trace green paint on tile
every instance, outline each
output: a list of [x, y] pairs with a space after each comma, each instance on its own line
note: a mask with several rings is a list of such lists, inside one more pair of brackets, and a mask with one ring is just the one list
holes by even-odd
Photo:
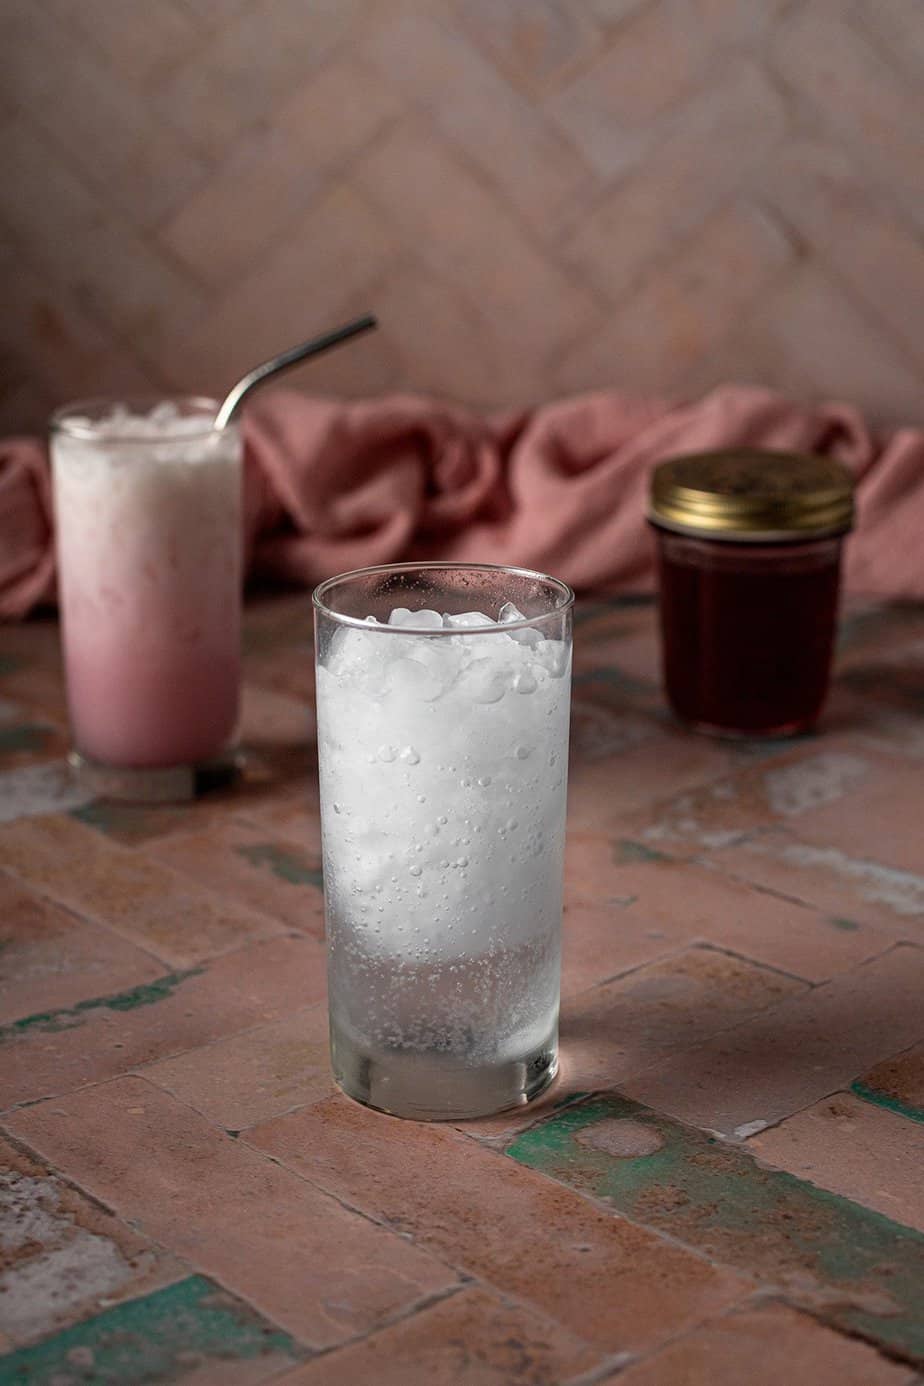
[[840, 617], [837, 642], [840, 649], [847, 649], [863, 642], [888, 636], [899, 640], [912, 638], [921, 631], [921, 613], [918, 603], [882, 603], [843, 613]]
[[836, 646], [839, 651], [848, 650], [869, 636], [875, 635], [877, 627], [881, 625], [883, 616], [881, 609], [858, 611], [842, 614], [838, 625]]
[[852, 932], [857, 931], [860, 927], [858, 923], [850, 919], [841, 917], [829, 917], [828, 921], [835, 929], [846, 932]]
[[611, 599], [609, 604], [616, 610], [623, 609], [646, 608], [654, 605], [656, 598], [653, 593], [624, 593]]
[[591, 601], [579, 598], [575, 604], [574, 613], [575, 624], [590, 620], [608, 613], [616, 614], [620, 611], [651, 607], [656, 599], [652, 593], [624, 593]]
[[667, 855], [634, 840], [621, 839], [614, 845], [612, 857], [617, 864], [657, 863], [671, 860]]
[[301, 858], [293, 852], [274, 844], [268, 843], [234, 848], [235, 852], [256, 866], [266, 866], [278, 878], [292, 885], [312, 885], [320, 889], [323, 885], [323, 875], [320, 868], [310, 866]]
[[579, 601], [575, 603], [573, 611], [573, 623], [576, 628], [596, 619], [611, 610], [615, 609], [612, 604], [605, 601]]
[[[179, 1380], [193, 1370], [202, 1371], [214, 1363], [212, 1380], [222, 1380], [220, 1362], [265, 1359], [265, 1378], [306, 1355], [288, 1334], [276, 1328], [243, 1302], [202, 1276], [195, 1275], [142, 1298], [121, 1303], [42, 1342], [0, 1358], [0, 1386], [50, 1386], [59, 1382], [74, 1386], [92, 1382], [94, 1386], [135, 1386]], [[247, 1380], [265, 1379], [262, 1372]]]
[[601, 685], [608, 690], [615, 690], [620, 694], [628, 696], [650, 694], [656, 685], [650, 681], [628, 674], [614, 665], [607, 666], [577, 674], [573, 678], [574, 687], [585, 687], [596, 684]]
[[25, 1017], [0, 1028], [0, 1043], [34, 1030], [43, 1033], [54, 1033], [79, 1026], [89, 1013], [100, 1009], [123, 1012], [154, 1004], [169, 997], [177, 987], [189, 978], [202, 973], [204, 968], [198, 967], [179, 972], [169, 973], [153, 981], [113, 995], [86, 999], [69, 1008], [61, 1008]]
[[567, 1109], [517, 1137], [507, 1148], [507, 1154], [646, 1226], [652, 1227], [712, 1258], [778, 1287], [788, 1298], [843, 1331], [863, 1336], [894, 1354], [924, 1361], [924, 1235], [784, 1172], [761, 1168], [750, 1154], [612, 1094]]
[[791, 752], [795, 744], [802, 744], [816, 740], [819, 734], [812, 730], [795, 735], [797, 736], [777, 737], [768, 736], [755, 739], [734, 739], [723, 743], [724, 748], [734, 761], [747, 765], [769, 760], [784, 753]]
[[851, 1084], [851, 1091], [861, 1099], [884, 1108], [916, 1122], [924, 1123], [924, 1109], [906, 1102], [889, 1092], [869, 1086], [860, 1079]]
[[[890, 667], [887, 681], [890, 704], [908, 711], [911, 715], [918, 714], [924, 709], [924, 686], [917, 675], [901, 669], [893, 672]], [[839, 676], [839, 680], [853, 691], [863, 695], [875, 696], [881, 694], [884, 680], [883, 667], [877, 663], [867, 667], [856, 667], [846, 670]]]
[[105, 800], [96, 800], [85, 805], [72, 809], [69, 816], [92, 828], [124, 843], [144, 842], [170, 831], [174, 831], [191, 823], [190, 810], [176, 805], [144, 805]]
[[45, 748], [54, 735], [51, 728], [37, 724], [25, 723], [10, 725], [0, 725], [0, 753], [10, 753], [22, 751], [39, 751]]

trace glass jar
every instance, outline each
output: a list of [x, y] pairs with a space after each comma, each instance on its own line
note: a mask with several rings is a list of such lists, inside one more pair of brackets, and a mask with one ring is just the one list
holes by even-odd
[[653, 472], [649, 516], [657, 541], [663, 671], [666, 694], [675, 715], [698, 731], [726, 736], [786, 736], [808, 731], [821, 714], [828, 688], [837, 617], [842, 544], [853, 520], [853, 482], [845, 467], [832, 459], [746, 449], [678, 457], [662, 464]]

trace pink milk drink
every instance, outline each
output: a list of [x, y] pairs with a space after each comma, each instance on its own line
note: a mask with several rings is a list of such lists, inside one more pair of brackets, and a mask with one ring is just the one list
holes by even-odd
[[212, 427], [217, 405], [211, 400], [184, 399], [138, 408], [99, 400], [67, 407], [54, 417], [51, 437], [63, 647], [75, 765], [100, 792], [136, 799], [186, 798], [195, 793], [200, 775], [231, 767], [239, 704], [241, 577], [241, 437], [234, 424], [219, 431]]

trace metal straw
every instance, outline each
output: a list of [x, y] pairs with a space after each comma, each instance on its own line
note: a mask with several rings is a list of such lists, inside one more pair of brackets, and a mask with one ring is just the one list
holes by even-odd
[[254, 368], [238, 381], [226, 396], [217, 413], [214, 427], [221, 430], [237, 416], [247, 395], [265, 380], [301, 362], [326, 352], [350, 339], [373, 329], [377, 326], [377, 320], [372, 314], [367, 314], [330, 332], [282, 352]]

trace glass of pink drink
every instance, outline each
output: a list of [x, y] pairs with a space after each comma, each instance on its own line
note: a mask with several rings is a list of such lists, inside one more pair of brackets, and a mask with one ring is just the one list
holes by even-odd
[[53, 416], [51, 434], [62, 638], [73, 743], [72, 764], [93, 790], [110, 796], [148, 802], [189, 798], [205, 785], [232, 777], [236, 768], [235, 740], [239, 706], [242, 557], [241, 502], [242, 441], [237, 426], [214, 430], [215, 401], [204, 399], [179, 399], [139, 404], [94, 400], [68, 406]]

